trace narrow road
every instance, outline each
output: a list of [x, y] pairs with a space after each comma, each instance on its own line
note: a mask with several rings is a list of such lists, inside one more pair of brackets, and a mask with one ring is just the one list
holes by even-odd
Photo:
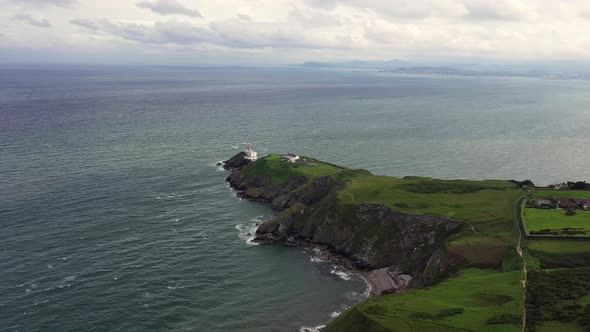
[[522, 332], [525, 332], [526, 328], [526, 298], [527, 276], [527, 263], [526, 259], [523, 254], [522, 245], [524, 242], [526, 245], [526, 235], [524, 232], [524, 228], [522, 218], [522, 209], [523, 201], [525, 198], [524, 196], [519, 199], [515, 208], [515, 216], [519, 233], [519, 238], [518, 243], [516, 248], [518, 255], [522, 258], [523, 262], [523, 278], [522, 282], [523, 290], [523, 299], [522, 303], [523, 309], [522, 328]]

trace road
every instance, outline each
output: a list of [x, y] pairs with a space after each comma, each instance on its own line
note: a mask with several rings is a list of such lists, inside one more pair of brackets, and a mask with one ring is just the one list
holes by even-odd
[[518, 255], [522, 258], [523, 262], [523, 278], [522, 282], [523, 290], [523, 300], [522, 304], [523, 308], [522, 329], [522, 332], [525, 332], [526, 328], [526, 298], [527, 276], [528, 273], [527, 268], [527, 262], [524, 256], [522, 248], [523, 243], [527, 246], [526, 234], [524, 230], [524, 226], [522, 218], [522, 210], [523, 200], [527, 197], [523, 196], [518, 201], [515, 207], [515, 216], [519, 233], [519, 238], [518, 243], [516, 248]]

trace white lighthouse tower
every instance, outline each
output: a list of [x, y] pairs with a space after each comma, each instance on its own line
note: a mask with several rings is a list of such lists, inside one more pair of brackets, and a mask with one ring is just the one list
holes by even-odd
[[252, 144], [248, 143], [246, 149], [244, 150], [245, 154], [244, 158], [248, 160], [255, 161], [257, 160], [257, 152], [252, 149]]

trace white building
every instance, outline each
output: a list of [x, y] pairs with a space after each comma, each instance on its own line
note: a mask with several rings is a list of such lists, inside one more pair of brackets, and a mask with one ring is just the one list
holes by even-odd
[[283, 159], [289, 162], [293, 162], [293, 163], [300, 159], [299, 155], [294, 154], [290, 153], [287, 154], [282, 156]]
[[257, 152], [252, 149], [252, 145], [251, 144], [247, 144], [247, 146], [245, 150], [244, 149], [245, 154], [244, 158], [252, 161], [256, 161], [257, 159]]

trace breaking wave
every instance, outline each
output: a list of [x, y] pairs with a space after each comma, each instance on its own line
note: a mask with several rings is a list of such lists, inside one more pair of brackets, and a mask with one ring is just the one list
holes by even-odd
[[249, 245], [257, 245], [259, 244], [253, 241], [255, 237], [255, 233], [258, 226], [262, 220], [263, 216], [262, 215], [254, 218], [250, 220], [249, 224], [239, 224], [234, 227], [238, 230], [238, 236], [242, 239]]

